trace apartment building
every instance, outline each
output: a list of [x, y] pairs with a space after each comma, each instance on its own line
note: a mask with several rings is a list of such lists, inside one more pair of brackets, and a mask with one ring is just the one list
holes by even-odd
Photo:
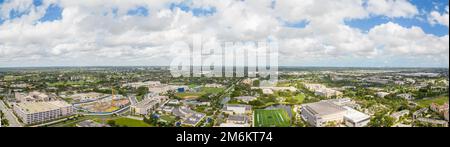
[[17, 116], [26, 124], [35, 124], [57, 119], [62, 117], [71, 115], [75, 112], [73, 106], [63, 101], [50, 101], [48, 102], [31, 102], [17, 103], [15, 104], [13, 109]]

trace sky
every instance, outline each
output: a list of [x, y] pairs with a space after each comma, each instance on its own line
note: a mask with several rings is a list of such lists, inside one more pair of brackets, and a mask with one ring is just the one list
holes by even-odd
[[0, 67], [61, 66], [141, 66], [168, 65], [180, 52], [170, 46], [177, 41], [192, 42], [193, 35], [201, 35], [204, 40], [218, 43], [275, 40], [279, 43], [279, 66], [368, 67], [449, 67], [449, 0], [157, 0], [0, 0]]

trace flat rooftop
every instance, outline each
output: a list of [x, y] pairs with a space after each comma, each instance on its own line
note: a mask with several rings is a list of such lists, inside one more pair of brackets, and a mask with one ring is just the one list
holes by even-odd
[[336, 113], [345, 112], [346, 110], [346, 109], [330, 102], [327, 102], [323, 101], [321, 102], [312, 103], [308, 104], [305, 104], [304, 107], [314, 115], [327, 115]]
[[370, 119], [370, 116], [368, 115], [358, 111], [352, 108], [346, 106], [343, 108], [347, 109], [347, 114], [343, 117], [347, 117], [345, 118], [352, 120], [354, 122], [359, 122], [364, 121]]
[[36, 113], [50, 111], [62, 108], [63, 107], [67, 107], [71, 106], [71, 105], [63, 101], [52, 101], [50, 102], [31, 102], [21, 103], [17, 103], [16, 106], [17, 107], [26, 113]]

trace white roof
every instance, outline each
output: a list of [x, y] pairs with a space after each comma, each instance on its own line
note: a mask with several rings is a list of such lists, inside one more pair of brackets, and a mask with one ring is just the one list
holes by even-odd
[[347, 117], [345, 118], [352, 120], [354, 122], [358, 122], [362, 121], [366, 119], [369, 119], [370, 117], [369, 115], [365, 114], [354, 109], [346, 106], [343, 107], [346, 109], [347, 109], [347, 114], [343, 117]]
[[249, 125], [247, 124], [242, 124], [228, 123], [224, 123], [220, 124], [220, 127], [249, 127]]

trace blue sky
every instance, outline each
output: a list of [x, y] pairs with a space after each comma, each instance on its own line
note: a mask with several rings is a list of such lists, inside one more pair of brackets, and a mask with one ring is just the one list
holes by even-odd
[[[172, 0], [150, 1], [143, 0], [129, 1], [99, 2], [87, 0], [74, 1], [68, 0], [0, 0], [0, 66], [44, 66], [48, 64], [65, 65], [106, 65], [115, 64], [134, 65], [138, 63], [146, 63], [167, 65], [172, 53], [168, 47], [172, 42], [187, 41], [196, 33], [216, 41], [255, 41], [277, 38], [280, 42], [281, 57], [279, 63], [283, 65], [314, 66], [342, 66], [399, 67], [403, 66], [438, 67], [448, 67], [448, 25], [448, 0], [361, 0], [362, 6], [357, 1], [337, 0], [343, 5], [314, 0], [254, 0], [238, 1], [234, 0], [208, 1], [185, 0], [177, 3]], [[119, 57], [123, 63], [111, 62]], [[370, 10], [368, 6], [378, 8]], [[375, 5], [374, 1], [383, 3]], [[89, 62], [94, 58], [96, 63]]]
[[[416, 26], [420, 27], [427, 33], [436, 35], [441, 36], [448, 35], [449, 29], [448, 27], [441, 25], [434, 25], [430, 24], [427, 20], [427, 14], [421, 14], [412, 18], [391, 18], [384, 16], [373, 16], [369, 18], [365, 19], [359, 19], [346, 21], [347, 25], [358, 28], [365, 32], [377, 25], [382, 24], [389, 22], [394, 22], [399, 24], [405, 27], [409, 27]], [[443, 13], [446, 11], [445, 9], [449, 2], [448, 0], [411, 0], [412, 5], [413, 4], [422, 12], [439, 11], [437, 12]]]

